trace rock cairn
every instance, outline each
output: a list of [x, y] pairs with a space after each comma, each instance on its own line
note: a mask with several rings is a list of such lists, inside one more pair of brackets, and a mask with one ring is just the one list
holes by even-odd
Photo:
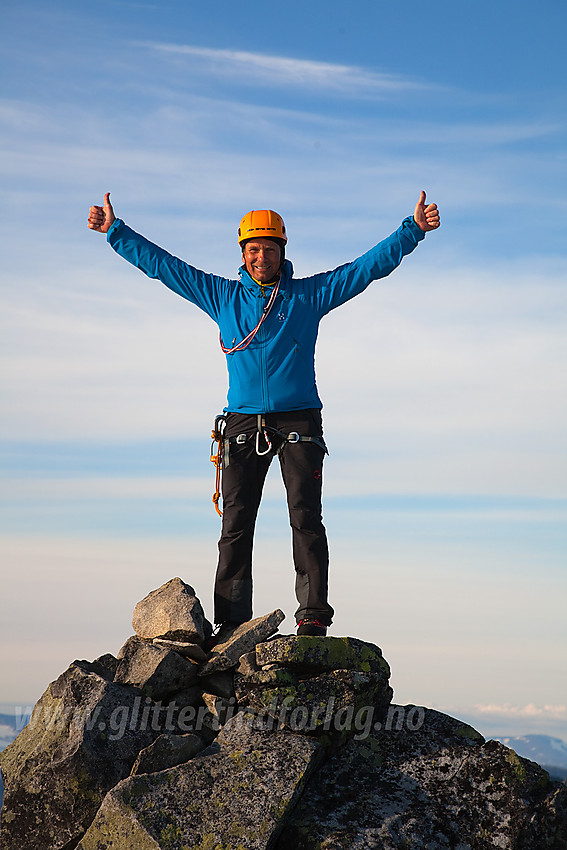
[[211, 641], [212, 628], [192, 587], [176, 577], [138, 602], [133, 614], [134, 632], [117, 654], [75, 662], [48, 688], [35, 707], [29, 724], [0, 756], [5, 792], [0, 832], [3, 850], [319, 850], [414, 847], [445, 848], [564, 848], [567, 834], [566, 788], [550, 781], [543, 770], [457, 720], [420, 706], [393, 706], [389, 667], [377, 646], [354, 638], [285, 636], [277, 633], [285, 614], [278, 610], [222, 633], [216, 644]]

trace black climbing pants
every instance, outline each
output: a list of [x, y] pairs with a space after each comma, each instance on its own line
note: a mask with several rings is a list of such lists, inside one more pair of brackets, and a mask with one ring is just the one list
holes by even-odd
[[252, 619], [252, 556], [254, 529], [267, 471], [275, 455], [279, 458], [282, 476], [286, 490], [292, 537], [292, 550], [296, 574], [295, 589], [299, 606], [295, 614], [297, 622], [308, 615], [330, 626], [334, 611], [327, 601], [329, 556], [326, 533], [322, 520], [321, 496], [324, 449], [313, 442], [288, 442], [269, 429], [276, 429], [285, 435], [294, 434], [322, 438], [321, 410], [310, 409], [301, 411], [263, 414], [272, 447], [264, 454], [268, 446], [263, 434], [258, 437], [258, 416], [236, 413], [228, 413], [223, 438], [230, 441], [228, 463], [224, 463], [222, 481], [223, 514], [215, 588], [215, 623], [242, 622]]

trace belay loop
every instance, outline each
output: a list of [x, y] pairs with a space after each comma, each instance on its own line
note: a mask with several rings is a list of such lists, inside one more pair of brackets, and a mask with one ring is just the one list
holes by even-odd
[[[211, 455], [210, 460], [215, 466], [215, 491], [212, 497], [212, 500], [218, 515], [222, 517], [222, 512], [219, 507], [221, 484], [221, 477], [223, 454], [223, 440], [224, 430], [226, 423], [226, 417], [223, 415], [218, 415], [215, 419], [214, 427], [211, 434], [212, 443], [211, 446]], [[215, 452], [214, 446], [216, 441], [218, 445]]]
[[[267, 454], [271, 451], [272, 447], [272, 443], [267, 432], [265, 428], [262, 429], [259, 427], [256, 433], [256, 440], [255, 444], [256, 454], [260, 457]], [[260, 440], [261, 436], [263, 436], [266, 446], [266, 450], [260, 450]]]

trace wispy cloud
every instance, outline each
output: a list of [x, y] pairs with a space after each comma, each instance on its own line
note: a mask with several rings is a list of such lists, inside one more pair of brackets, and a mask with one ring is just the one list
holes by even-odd
[[86, 500], [95, 501], [99, 499], [107, 500], [174, 499], [187, 500], [195, 497], [200, 498], [212, 488], [212, 477], [208, 479], [154, 476], [150, 477], [135, 476], [129, 477], [120, 476], [110, 477], [101, 476], [84, 478], [37, 478], [33, 479], [19, 478], [5, 479], [3, 484], [12, 501], [44, 499], [55, 500]]
[[531, 703], [521, 706], [506, 703], [504, 704], [478, 704], [474, 706], [474, 710], [481, 714], [494, 714], [516, 718], [546, 718], [560, 720], [567, 720], [567, 705], [538, 705]]
[[532, 703], [524, 704], [500, 703], [472, 704], [468, 705], [447, 703], [439, 704], [435, 703], [433, 708], [466, 721], [486, 737], [518, 736], [529, 734], [544, 734], [567, 739], [567, 707], [563, 704], [540, 704]]
[[423, 91], [433, 88], [430, 84], [396, 75], [374, 72], [362, 67], [263, 54], [245, 51], [206, 48], [189, 45], [154, 42], [140, 42], [139, 46], [173, 56], [199, 60], [200, 65], [206, 63], [208, 72], [220, 77], [237, 79], [241, 82], [263, 86], [291, 86], [331, 92], [348, 96], [383, 96], [397, 94], [401, 92]]

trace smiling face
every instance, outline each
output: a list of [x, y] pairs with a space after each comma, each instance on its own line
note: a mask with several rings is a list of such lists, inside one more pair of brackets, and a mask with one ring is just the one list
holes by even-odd
[[254, 239], [250, 239], [245, 245], [242, 253], [243, 261], [247, 271], [253, 278], [261, 283], [266, 283], [272, 281], [277, 275], [280, 267], [281, 257], [281, 250], [278, 244], [266, 237], [259, 237]]

